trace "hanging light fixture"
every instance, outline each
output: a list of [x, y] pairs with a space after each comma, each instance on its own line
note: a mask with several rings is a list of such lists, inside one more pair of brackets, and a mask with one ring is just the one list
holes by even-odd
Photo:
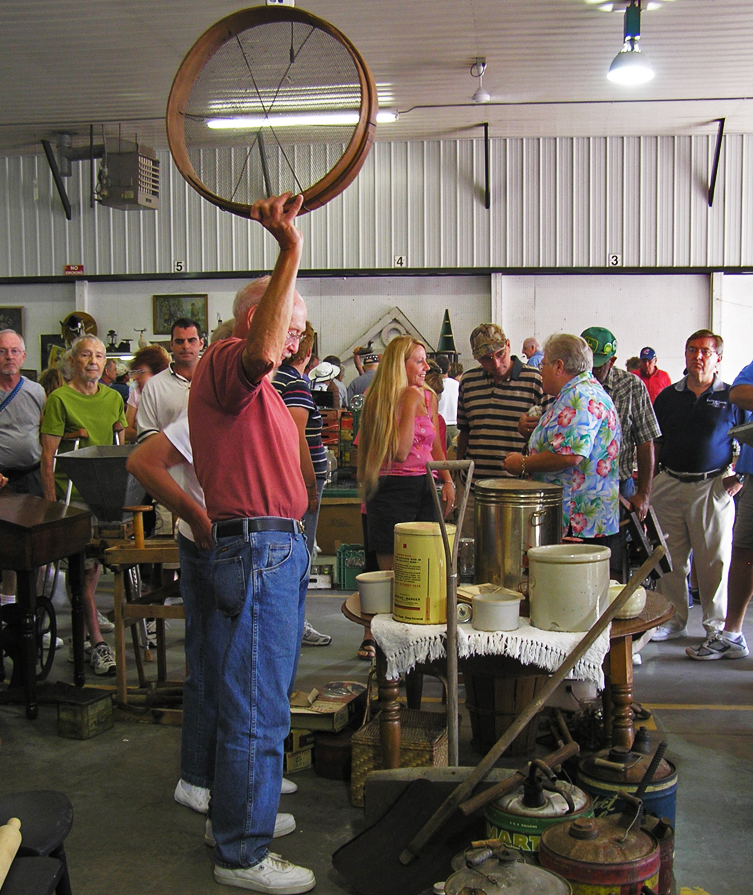
[[486, 68], [486, 62], [485, 58], [477, 58], [470, 68], [470, 72], [473, 77], [478, 79], [478, 86], [471, 98], [474, 103], [482, 104], [490, 102], [491, 96], [483, 87], [482, 79]]
[[631, 86], [645, 83], [654, 77], [654, 71], [650, 63], [642, 52], [639, 45], [640, 37], [640, 22], [641, 0], [631, 0], [630, 5], [625, 9], [624, 26], [624, 42], [621, 50], [611, 63], [607, 77], [615, 83]]

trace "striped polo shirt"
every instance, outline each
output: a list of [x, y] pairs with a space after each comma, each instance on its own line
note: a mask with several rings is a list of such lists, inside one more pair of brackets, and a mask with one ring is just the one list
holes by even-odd
[[517, 424], [520, 416], [534, 406], [549, 403], [550, 399], [544, 396], [539, 370], [524, 364], [514, 356], [510, 378], [498, 383], [480, 367], [469, 371], [463, 375], [460, 385], [457, 413], [457, 424], [460, 431], [468, 433], [468, 446], [465, 459], [471, 459], [475, 462], [474, 481], [487, 478], [510, 477], [504, 468], [504, 459], [509, 452], [522, 452], [528, 442], [518, 433]]

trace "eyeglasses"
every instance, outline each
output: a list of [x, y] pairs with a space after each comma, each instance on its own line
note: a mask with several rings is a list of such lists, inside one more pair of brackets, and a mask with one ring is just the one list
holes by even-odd
[[713, 355], [719, 354], [715, 350], [703, 347], [698, 347], [690, 346], [686, 348], [686, 354], [693, 355], [699, 354], [705, 358], [709, 358]]
[[300, 342], [304, 334], [296, 331], [289, 330], [287, 334], [287, 340], [295, 342]]
[[23, 354], [23, 350], [18, 348], [0, 348], [0, 356], [6, 355], [15, 357]]

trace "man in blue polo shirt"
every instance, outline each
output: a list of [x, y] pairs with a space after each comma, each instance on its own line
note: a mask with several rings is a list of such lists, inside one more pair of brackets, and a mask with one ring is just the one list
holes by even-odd
[[729, 565], [735, 512], [734, 494], [742, 487], [736, 476], [729, 473], [734, 451], [728, 432], [730, 427], [744, 422], [746, 412], [730, 402], [730, 386], [722, 381], [717, 372], [723, 351], [723, 339], [704, 328], [692, 334], [686, 342], [685, 355], [687, 375], [657, 395], [654, 407], [662, 434], [655, 442], [659, 472], [654, 481], [652, 502], [665, 535], [673, 564], [673, 571], [662, 578], [662, 593], [674, 604], [676, 612], [667, 624], [658, 628], [652, 639], [662, 641], [687, 636], [688, 600], [686, 579], [690, 568], [690, 552], [694, 555], [705, 631], [711, 636], [723, 628], [727, 604], [726, 576]]
[[[743, 658], [749, 656], [749, 649], [742, 631], [746, 610], [753, 594], [753, 447], [744, 443], [735, 469], [737, 477], [743, 484], [743, 489], [738, 499], [737, 510], [734, 527], [732, 553], [728, 578], [728, 602], [724, 629], [711, 635], [699, 646], [686, 648], [686, 653], [690, 658], [702, 661]], [[730, 398], [733, 403], [747, 411], [753, 411], [753, 362], [738, 374], [730, 390]]]

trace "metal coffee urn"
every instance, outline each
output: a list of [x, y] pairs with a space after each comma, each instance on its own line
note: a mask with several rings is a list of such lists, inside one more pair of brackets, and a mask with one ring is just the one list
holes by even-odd
[[528, 573], [527, 552], [530, 547], [557, 544], [561, 542], [563, 490], [561, 486], [509, 478], [479, 480], [474, 484], [475, 506], [475, 583], [491, 583], [504, 586], [528, 596]]

